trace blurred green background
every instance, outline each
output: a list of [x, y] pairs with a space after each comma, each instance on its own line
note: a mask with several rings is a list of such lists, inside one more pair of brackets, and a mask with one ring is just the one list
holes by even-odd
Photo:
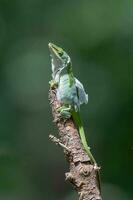
[[78, 199], [76, 192], [74, 192], [72, 186], [64, 181], [64, 174], [68, 169], [68, 165], [65, 160], [61, 149], [50, 142], [48, 138], [49, 134], [57, 135], [57, 131], [52, 121], [51, 110], [48, 101], [49, 80], [51, 79], [51, 68], [49, 52], [47, 46], [48, 42], [52, 42], [64, 48], [70, 55], [72, 59], [75, 76], [79, 78], [84, 85], [89, 96], [89, 103], [83, 107], [81, 112], [84, 122], [88, 140], [97, 161], [102, 168], [102, 180], [103, 200], [129, 200], [133, 199], [133, 139], [132, 135], [133, 129], [133, 43], [133, 0], [127, 0], [123, 1], [119, 0], [112, 1], [106, 0], [75, 0], [71, 1], [61, 0], [0, 0], [0, 200], [19, 200], [23, 199], [28, 200], [74, 200]]

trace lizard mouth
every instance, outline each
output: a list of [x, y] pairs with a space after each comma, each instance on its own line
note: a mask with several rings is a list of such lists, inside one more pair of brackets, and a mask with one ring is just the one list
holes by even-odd
[[55, 56], [59, 59], [61, 59], [61, 57], [63, 53], [61, 48], [52, 43], [49, 43], [48, 45], [51, 55], [51, 56]]

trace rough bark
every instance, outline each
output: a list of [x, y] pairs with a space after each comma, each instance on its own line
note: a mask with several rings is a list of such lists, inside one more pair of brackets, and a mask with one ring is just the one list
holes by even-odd
[[60, 104], [56, 97], [56, 89], [50, 89], [49, 93], [49, 97], [51, 108], [52, 106], [52, 112], [54, 120], [59, 131], [59, 139], [55, 138], [54, 136], [50, 136], [50, 139], [54, 142], [62, 147], [66, 158], [69, 163], [69, 169], [70, 171], [65, 174], [67, 180], [71, 182], [78, 193], [79, 197], [79, 200], [101, 200], [101, 194], [98, 181], [98, 172], [99, 168], [94, 165], [91, 164], [90, 159], [85, 151], [82, 146], [79, 135], [78, 130], [74, 123], [72, 118], [67, 120], [61, 119], [57, 110], [61, 105]]

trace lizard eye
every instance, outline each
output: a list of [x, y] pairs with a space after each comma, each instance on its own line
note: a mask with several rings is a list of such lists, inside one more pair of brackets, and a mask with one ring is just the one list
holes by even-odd
[[58, 53], [61, 57], [63, 54], [63, 52], [58, 52]]

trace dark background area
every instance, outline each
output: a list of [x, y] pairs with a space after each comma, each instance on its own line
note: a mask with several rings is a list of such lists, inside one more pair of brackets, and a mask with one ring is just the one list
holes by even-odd
[[133, 139], [132, 135], [133, 129], [133, 22], [133, 1], [129, 0], [123, 1], [117, 0], [113, 1], [105, 0], [75, 0], [71, 1], [61, 0], [0, 0], [0, 200], [41, 200], [45, 199], [54, 200], [74, 200], [78, 199], [76, 193], [70, 185], [64, 181], [65, 177], [64, 174], [68, 169], [68, 165], [65, 160], [61, 149], [50, 142], [48, 138], [49, 134], [57, 135], [57, 131], [52, 121], [51, 110], [48, 101], [49, 80], [51, 79], [51, 66], [49, 52], [47, 46], [48, 42], [52, 42], [62, 47], [70, 54], [73, 64], [73, 70], [76, 77], [84, 84], [86, 91], [89, 95], [89, 102], [86, 106], [82, 106], [81, 113], [83, 119], [88, 140], [97, 161], [102, 168], [102, 180], [103, 200], [129, 200], [133, 199]]

